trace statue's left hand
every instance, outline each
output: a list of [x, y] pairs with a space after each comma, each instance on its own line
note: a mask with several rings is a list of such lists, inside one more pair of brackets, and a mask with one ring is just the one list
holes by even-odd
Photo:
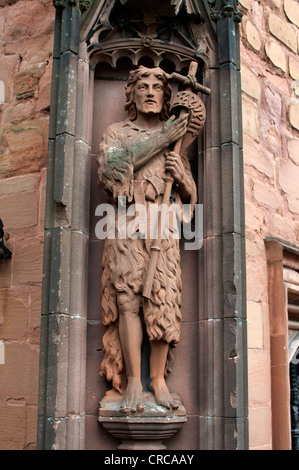
[[166, 153], [165, 166], [166, 171], [169, 171], [172, 176], [173, 177], [175, 182], [179, 184], [185, 179], [186, 174], [184, 166], [181, 159], [180, 155], [174, 152]]

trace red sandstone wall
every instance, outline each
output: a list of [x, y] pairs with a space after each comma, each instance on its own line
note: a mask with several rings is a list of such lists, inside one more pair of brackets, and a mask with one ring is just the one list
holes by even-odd
[[12, 260], [0, 260], [0, 449], [35, 449], [36, 435], [40, 315], [45, 187], [52, 58], [54, 18], [55, 12], [51, 0], [0, 0], [0, 214], [9, 237], [7, 245], [13, 253]]
[[249, 415], [250, 449], [271, 449], [271, 406], [268, 290], [267, 266], [264, 240], [268, 234], [299, 245], [299, 65], [298, 50], [299, 4], [298, 0], [239, 0], [245, 14], [241, 28], [241, 50], [242, 72], [244, 144], [246, 213], [247, 279], [248, 333], [249, 359]]

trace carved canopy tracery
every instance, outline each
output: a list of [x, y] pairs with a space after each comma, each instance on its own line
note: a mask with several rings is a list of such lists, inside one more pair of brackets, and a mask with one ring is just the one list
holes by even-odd
[[[162, 3], [157, 2], [157, 8], [153, 9], [151, 1], [151, 10], [147, 9], [147, 4], [143, 5], [139, 2], [134, 0], [115, 0], [106, 3], [106, 8], [103, 8], [89, 30], [86, 37], [87, 49], [93, 65], [101, 61], [106, 61], [115, 69], [119, 57], [129, 57], [134, 67], [138, 65], [140, 59], [145, 56], [150, 58], [154, 66], [159, 66], [164, 59], [171, 59], [178, 71], [189, 64], [195, 58], [201, 58], [205, 60], [209, 47], [207, 43], [206, 21], [200, 12], [191, 7], [191, 3], [184, 0], [167, 1]], [[158, 15], [152, 13], [157, 10]]]

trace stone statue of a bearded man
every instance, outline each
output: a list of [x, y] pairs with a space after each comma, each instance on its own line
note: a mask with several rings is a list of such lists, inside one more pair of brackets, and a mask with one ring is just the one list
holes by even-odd
[[[116, 220], [116, 239], [106, 238], [102, 263], [103, 267], [102, 284], [102, 316], [106, 331], [103, 338], [104, 358], [101, 367], [101, 374], [111, 381], [114, 389], [123, 395], [121, 411], [131, 413], [143, 411], [143, 389], [141, 379], [141, 350], [144, 323], [151, 347], [150, 358], [150, 386], [157, 403], [169, 409], [176, 409], [179, 405], [168, 390], [165, 380], [169, 351], [179, 342], [181, 322], [181, 281], [179, 239], [171, 236], [163, 239], [156, 269], [151, 295], [149, 299], [142, 297], [143, 287], [149, 261], [152, 240], [146, 235], [141, 237], [141, 228], [136, 230], [137, 237], [120, 237], [117, 231], [118, 224]], [[128, 119], [122, 122], [111, 125], [104, 133], [99, 147], [98, 162], [98, 175], [100, 184], [105, 191], [108, 199], [114, 206], [118, 218], [118, 199], [122, 198], [128, 208], [132, 205], [144, 205], [146, 209], [152, 204], [161, 204], [165, 185], [166, 171], [174, 179], [171, 200], [180, 205], [184, 203], [194, 205], [196, 201], [196, 186], [192, 177], [188, 160], [185, 155], [179, 155], [170, 150], [173, 143], [185, 135], [187, 128], [187, 114], [176, 119], [169, 116], [171, 90], [168, 80], [168, 75], [160, 68], [148, 68], [141, 66], [136, 70], [131, 72], [126, 87]], [[126, 223], [131, 222], [128, 217]]]

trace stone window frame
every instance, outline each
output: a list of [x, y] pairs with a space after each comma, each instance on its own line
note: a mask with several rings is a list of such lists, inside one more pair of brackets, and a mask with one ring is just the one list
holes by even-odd
[[289, 365], [293, 353], [290, 348], [289, 337], [289, 329], [299, 329], [299, 278], [298, 274], [299, 268], [299, 247], [286, 242], [278, 238], [268, 236], [265, 240], [268, 272], [268, 296], [269, 308], [270, 342], [271, 386], [272, 443], [272, 450], [291, 450], [290, 388]]

